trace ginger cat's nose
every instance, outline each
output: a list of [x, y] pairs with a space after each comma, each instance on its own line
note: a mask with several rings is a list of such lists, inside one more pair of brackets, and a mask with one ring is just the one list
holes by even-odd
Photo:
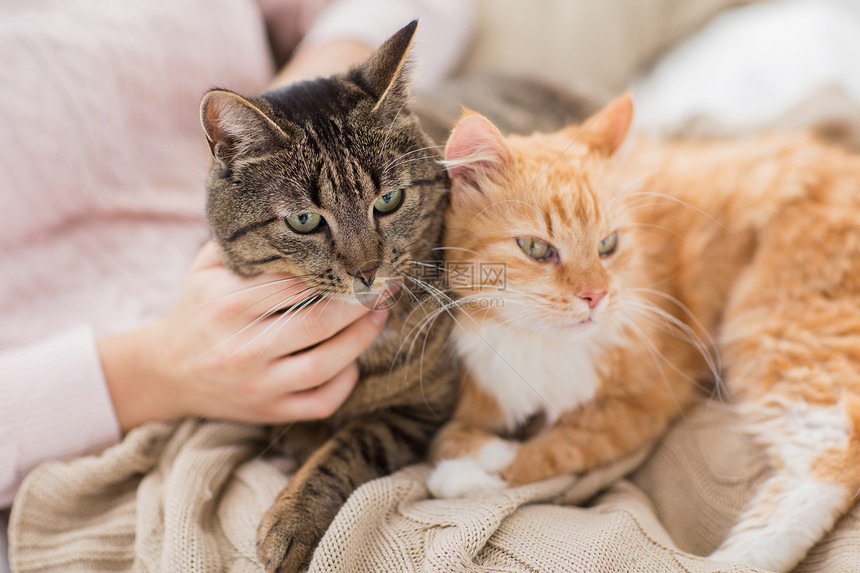
[[603, 297], [609, 292], [605, 289], [601, 290], [590, 290], [581, 292], [577, 296], [581, 299], [585, 301], [591, 309], [595, 308]]

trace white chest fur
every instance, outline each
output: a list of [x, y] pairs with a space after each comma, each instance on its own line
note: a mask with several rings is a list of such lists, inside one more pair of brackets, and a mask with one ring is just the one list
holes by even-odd
[[457, 329], [454, 336], [458, 349], [472, 378], [486, 391], [496, 397], [505, 415], [508, 427], [512, 430], [534, 413], [543, 412], [550, 423], [554, 422], [561, 414], [593, 399], [599, 384], [588, 338], [576, 337], [551, 339], [526, 331], [500, 327], [491, 323], [486, 323], [478, 330]]

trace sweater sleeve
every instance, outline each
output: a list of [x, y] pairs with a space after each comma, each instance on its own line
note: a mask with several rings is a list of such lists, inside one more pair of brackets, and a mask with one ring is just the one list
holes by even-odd
[[361, 41], [373, 47], [381, 45], [389, 36], [415, 18], [420, 21], [412, 49], [416, 72], [413, 84], [417, 90], [425, 89], [433, 86], [453, 71], [464, 53], [472, 34], [476, 16], [476, 12], [473, 0], [337, 0], [327, 7], [317, 19], [303, 40], [302, 44], [318, 44], [340, 39], [349, 39]]
[[29, 471], [43, 461], [66, 458], [93, 452], [119, 441], [121, 433], [103, 375], [94, 337], [89, 329], [81, 328], [42, 343], [0, 353], [0, 508], [9, 506], [22, 480]]

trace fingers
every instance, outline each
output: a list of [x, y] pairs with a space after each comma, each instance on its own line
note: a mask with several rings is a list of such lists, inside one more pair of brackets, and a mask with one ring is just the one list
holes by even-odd
[[357, 362], [353, 362], [326, 383], [313, 389], [302, 392], [288, 394], [272, 404], [273, 423], [292, 421], [319, 419], [332, 415], [348, 396], [358, 380], [359, 374]]
[[277, 299], [268, 302], [269, 306], [273, 305], [277, 308], [277, 300], [281, 300], [289, 297], [294, 302], [300, 300], [302, 291], [308, 287], [299, 278], [285, 273], [263, 274], [250, 277], [239, 276], [225, 267], [222, 262], [223, 252], [217, 244], [210, 240], [206, 242], [197, 254], [191, 266], [190, 273], [193, 277], [197, 273], [205, 277], [209, 299], [216, 302], [219, 298], [240, 298], [244, 306], [251, 306], [256, 303], [264, 304], [270, 298], [277, 297]]
[[[259, 336], [268, 358], [297, 352], [326, 340], [369, 312], [367, 308], [352, 301], [337, 299], [323, 299], [302, 278], [283, 274], [270, 274], [251, 277], [239, 277], [224, 267], [220, 262], [221, 250], [211, 241], [204, 245], [195, 261], [197, 282], [204, 291], [196, 297], [211, 325], [231, 335], [253, 324], [246, 341]], [[264, 334], [269, 329], [273, 335]]]
[[184, 366], [174, 368], [181, 373], [191, 372], [176, 383], [192, 393], [198, 392], [211, 398], [208, 402], [199, 400], [193, 402], [201, 415], [268, 423], [277, 423], [326, 417], [335, 411], [346, 398], [358, 379], [359, 371], [356, 359], [380, 333], [387, 317], [387, 311], [373, 311], [351, 300], [321, 299], [302, 304], [318, 295], [301, 278], [284, 274], [244, 277], [236, 275], [222, 264], [222, 252], [216, 244], [208, 241], [198, 253], [176, 306], [167, 317], [175, 331], [188, 331], [180, 340], [191, 341], [182, 356]]
[[[271, 320], [283, 321], [283, 325], [278, 327], [276, 338], [272, 343], [272, 348], [279, 351], [278, 356], [300, 352], [328, 340], [337, 334], [347, 329], [360, 319], [371, 315], [379, 317], [381, 315], [370, 313], [369, 309], [349, 301], [328, 299], [308, 307]], [[379, 325], [379, 329], [384, 323], [384, 317]], [[359, 331], [364, 332], [363, 328]]]
[[221, 266], [221, 250], [213, 240], [208, 240], [203, 246], [197, 254], [194, 259], [191, 266], [192, 269], [213, 267], [217, 266]]
[[333, 378], [355, 360], [375, 339], [383, 328], [387, 315], [387, 311], [374, 311], [352, 323], [332, 337], [312, 349], [277, 360], [268, 371], [260, 384], [263, 391], [273, 394], [282, 394], [286, 391], [302, 391], [316, 387]]
[[252, 277], [239, 277], [224, 267], [209, 269], [205, 287], [208, 292], [203, 295], [204, 301], [212, 313], [218, 315], [222, 320], [245, 321], [268, 315], [300, 303], [314, 295], [313, 289], [300, 278], [282, 274], [277, 275], [269, 274]]
[[[303, 339], [303, 343], [284, 351], [293, 352], [320, 342], [355, 321], [368, 310], [357, 304], [344, 301], [323, 299], [302, 277], [285, 274], [264, 274], [251, 277], [238, 276], [221, 264], [221, 249], [211, 241], [204, 245], [194, 262], [190, 276], [195, 279], [197, 293], [193, 295], [194, 303], [205, 308], [213, 323], [235, 329], [237, 325], [248, 324], [258, 319], [272, 317], [278, 319], [283, 323], [291, 323], [287, 330], [289, 338]], [[289, 319], [280, 319], [282, 311], [288, 310], [289, 314], [298, 313], [305, 309], [303, 320]]]

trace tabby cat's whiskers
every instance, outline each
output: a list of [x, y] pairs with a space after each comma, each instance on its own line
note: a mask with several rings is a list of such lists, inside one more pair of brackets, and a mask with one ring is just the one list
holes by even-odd
[[321, 300], [320, 296], [316, 295], [305, 299], [300, 305], [291, 307], [286, 311], [280, 314], [263, 330], [256, 336], [234, 352], [238, 353], [241, 352], [257, 340], [271, 333], [268, 341], [262, 348], [259, 353], [261, 355], [268, 349], [280, 330], [301, 311]]
[[[221, 342], [223, 344], [228, 342], [253, 327], [276, 314], [281, 313], [274, 321], [256, 335], [235, 349], [230, 355], [235, 355], [241, 353], [259, 339], [269, 333], [280, 320], [286, 317], [287, 321], [309, 305], [320, 299], [319, 295], [314, 295], [308, 298], [283, 309], [283, 306], [291, 297], [283, 299], [277, 304], [272, 306], [269, 310], [249, 324]], [[259, 352], [262, 354], [268, 346], [268, 344]]]
[[[435, 149], [442, 149], [442, 146], [434, 145], [424, 147], [411, 150], [396, 157], [383, 166], [382, 171], [386, 173], [392, 170], [399, 164], [398, 162], [414, 154]], [[438, 156], [438, 154], [433, 154], [433, 156]], [[422, 159], [426, 159], [423, 156]]]
[[377, 155], [377, 159], [381, 158], [386, 149], [386, 146], [395, 124], [398, 118], [403, 110], [406, 106], [408, 102], [404, 101], [400, 106], [392, 119], [386, 132], [379, 150], [379, 152]]
[[[292, 298], [313, 290], [312, 287], [306, 287], [301, 290], [291, 293], [277, 303], [270, 307], [251, 322], [218, 343], [207, 351], [206, 353], [212, 352], [224, 345], [228, 343], [272, 316], [280, 312], [289, 313], [293, 307], [284, 308], [285, 303]], [[291, 286], [298, 286], [294, 284], [289, 286], [285, 289], [271, 294], [241, 309], [237, 310], [233, 316], [225, 318], [220, 324], [222, 325], [242, 314], [254, 306], [270, 298], [284, 294]], [[273, 281], [269, 284], [275, 284], [282, 281]], [[235, 351], [233, 354], [245, 348], [243, 347]]]

